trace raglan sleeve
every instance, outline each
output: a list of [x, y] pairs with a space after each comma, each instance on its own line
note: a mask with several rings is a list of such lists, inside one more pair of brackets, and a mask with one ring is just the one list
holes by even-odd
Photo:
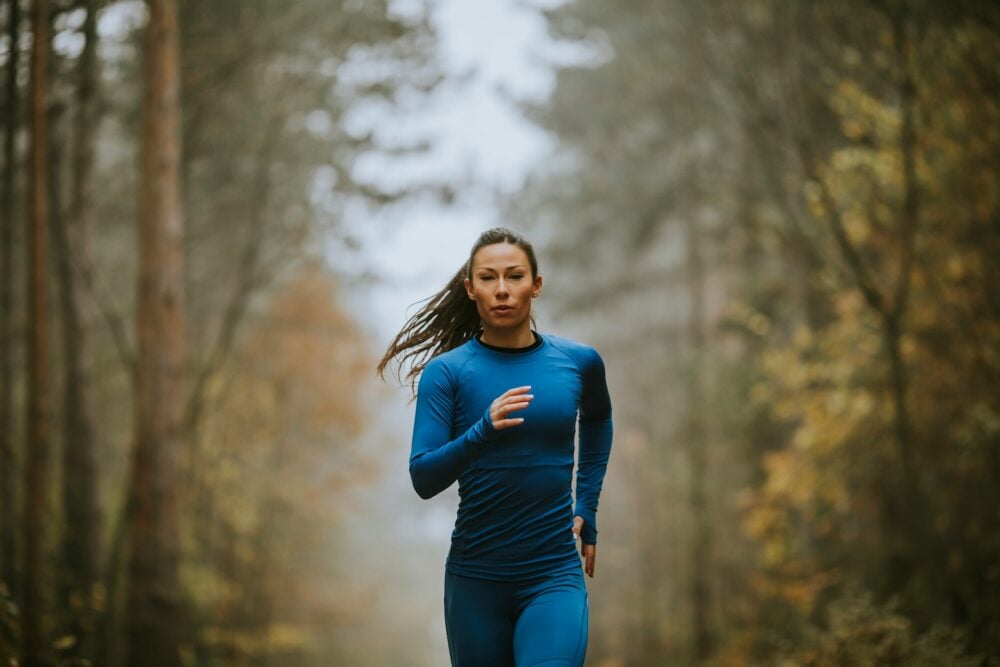
[[586, 544], [596, 544], [597, 534], [596, 512], [604, 478], [611, 451], [613, 435], [612, 409], [603, 360], [596, 350], [587, 348], [581, 368], [583, 385], [579, 409], [579, 440], [578, 463], [576, 478], [576, 499], [574, 515], [582, 517], [584, 521], [580, 539]]
[[468, 464], [476, 459], [485, 451], [496, 432], [487, 410], [482, 417], [456, 438], [451, 437], [457, 387], [446, 364], [432, 361], [424, 368], [419, 381], [409, 463], [409, 469], [413, 486], [420, 497], [426, 499], [433, 497], [453, 484]]

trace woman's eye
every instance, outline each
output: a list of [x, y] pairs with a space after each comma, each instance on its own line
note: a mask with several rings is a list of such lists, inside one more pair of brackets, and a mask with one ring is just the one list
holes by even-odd
[[487, 280], [491, 280], [492, 278], [492, 276], [480, 276], [480, 280], [486, 281]]
[[514, 280], [518, 280], [522, 278], [523, 277], [522, 274], [512, 274], [510, 277], [510, 279]]

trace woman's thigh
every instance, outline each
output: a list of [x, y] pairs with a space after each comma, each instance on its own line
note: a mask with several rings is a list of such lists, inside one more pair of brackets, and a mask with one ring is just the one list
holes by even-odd
[[515, 664], [519, 667], [579, 667], [583, 665], [588, 637], [589, 610], [587, 593], [582, 574], [575, 572], [532, 587], [514, 630], [514, 644]]
[[446, 572], [444, 601], [446, 629], [452, 665], [456, 667], [510, 667], [514, 665], [513, 644], [515, 607], [513, 589], [517, 585], [460, 576]]

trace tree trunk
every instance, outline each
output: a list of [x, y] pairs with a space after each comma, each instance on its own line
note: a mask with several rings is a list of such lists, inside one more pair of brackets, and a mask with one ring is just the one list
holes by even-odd
[[[664, 509], [668, 505], [666, 497], [669, 483], [661, 472], [668, 469], [663, 463], [662, 453], [657, 446], [651, 446], [642, 470], [635, 472], [636, 478], [643, 487], [643, 516], [640, 524], [636, 550], [639, 581], [637, 598], [634, 602], [638, 618], [637, 636], [631, 648], [631, 655], [623, 656], [627, 664], [654, 664], [665, 659], [671, 639], [663, 633], [663, 622], [664, 610], [671, 608], [664, 596], [666, 588], [662, 584], [662, 573], [669, 565], [668, 548], [665, 538], [666, 530], [651, 528], [664, 526], [668, 518]], [[648, 442], [656, 443], [661, 441], [650, 437]]]
[[692, 607], [692, 635], [693, 653], [696, 663], [704, 662], [712, 652], [709, 614], [710, 532], [706, 504], [706, 480], [707, 442], [704, 415], [706, 409], [703, 386], [705, 347], [704, 321], [705, 279], [701, 233], [698, 222], [691, 213], [688, 217], [685, 233], [687, 245], [687, 283], [690, 306], [689, 332], [690, 360], [687, 376], [687, 389], [689, 398], [685, 434], [690, 470], [690, 491], [689, 499], [692, 525], [690, 598]]
[[[95, 657], [94, 664], [112, 666], [120, 664], [124, 648], [120, 633], [122, 612], [119, 600], [125, 573], [129, 540], [129, 531], [134, 519], [136, 503], [134, 485], [127, 485], [125, 498], [112, 526], [106, 566], [104, 570], [103, 583], [105, 590], [105, 608], [98, 625], [94, 653]], [[131, 476], [135, 478], [134, 467], [136, 463], [133, 458]]]
[[899, 224], [899, 266], [892, 303], [883, 317], [885, 324], [885, 343], [889, 358], [895, 417], [895, 432], [908, 493], [914, 501], [923, 499], [916, 473], [916, 465], [913, 459], [910, 421], [906, 398], [908, 383], [901, 343], [908, 304], [919, 212], [918, 187], [916, 168], [917, 139], [914, 112], [916, 89], [910, 63], [912, 43], [907, 34], [906, 16], [892, 15], [893, 32], [900, 69], [899, 91], [902, 121], [899, 144], [903, 170], [903, 200]]
[[63, 547], [63, 577], [60, 588], [60, 607], [66, 615], [64, 633], [78, 638], [68, 655], [79, 658], [92, 657], [90, 641], [94, 626], [94, 605], [89, 602], [98, 578], [99, 519], [93, 429], [87, 398], [87, 381], [83, 361], [87, 356], [87, 328], [81, 325], [85, 292], [84, 283], [90, 274], [89, 239], [92, 220], [92, 194], [91, 171], [94, 151], [96, 64], [96, 0], [84, 0], [83, 7], [86, 13], [83, 28], [85, 43], [79, 62], [78, 112], [75, 121], [71, 201], [71, 209], [64, 223], [55, 226], [61, 288], [64, 355], [65, 359], [64, 412], [65, 441], [64, 452], [63, 501], [65, 524]]
[[26, 501], [24, 519], [24, 599], [23, 616], [24, 666], [50, 665], [45, 593], [48, 579], [44, 539], [47, 530], [46, 491], [49, 474], [49, 438], [47, 426], [47, 309], [47, 230], [49, 219], [47, 116], [47, 87], [50, 40], [48, 0], [34, 0], [32, 17], [32, 30], [30, 112], [31, 131], [28, 233], [29, 254], [27, 347], [28, 351], [27, 406]]
[[182, 364], [184, 332], [182, 266], [183, 237], [180, 186], [180, 153], [179, 40], [177, 6], [174, 0], [149, 0], [150, 15], [146, 38], [145, 85], [142, 120], [139, 214], [139, 273], [137, 289], [137, 340], [134, 487], [136, 507], [131, 534], [132, 541], [128, 599], [128, 664], [165, 667], [178, 664], [177, 636], [181, 621], [177, 574], [178, 542], [176, 483], [177, 452], [180, 444]]
[[17, 172], [15, 144], [19, 117], [19, 99], [17, 83], [17, 73], [19, 65], [19, 49], [15, 47], [19, 43], [20, 5], [19, 0], [10, 0], [8, 36], [10, 46], [5, 91], [6, 116], [4, 131], [4, 169], [2, 187], [0, 238], [0, 424], [4, 425], [0, 430], [0, 541], [0, 585], [6, 585], [11, 596], [18, 600], [22, 592], [12, 589], [17, 579], [15, 561], [15, 523], [17, 514], [14, 497], [14, 439], [13, 418], [14, 406], [13, 383], [13, 288], [14, 276], [13, 257], [15, 214], [14, 198], [15, 176]]

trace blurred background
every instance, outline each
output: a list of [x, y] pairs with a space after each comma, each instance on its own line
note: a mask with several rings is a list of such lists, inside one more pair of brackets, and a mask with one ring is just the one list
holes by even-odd
[[442, 288], [484, 228], [506, 224], [535, 242], [546, 291], [535, 304], [538, 329], [589, 342], [604, 356], [614, 405], [615, 441], [601, 502], [601, 538], [591, 596], [589, 665], [996, 665], [1000, 657], [1000, 5], [990, 1], [568, 0], [1, 0], [0, 5], [0, 164], [0, 662], [5, 665], [185, 665], [210, 666], [444, 665], [448, 662], [443, 620], [443, 568], [458, 499], [454, 488], [427, 502], [412, 492], [407, 469], [413, 409], [409, 387], [376, 378], [375, 365], [419, 302]]

